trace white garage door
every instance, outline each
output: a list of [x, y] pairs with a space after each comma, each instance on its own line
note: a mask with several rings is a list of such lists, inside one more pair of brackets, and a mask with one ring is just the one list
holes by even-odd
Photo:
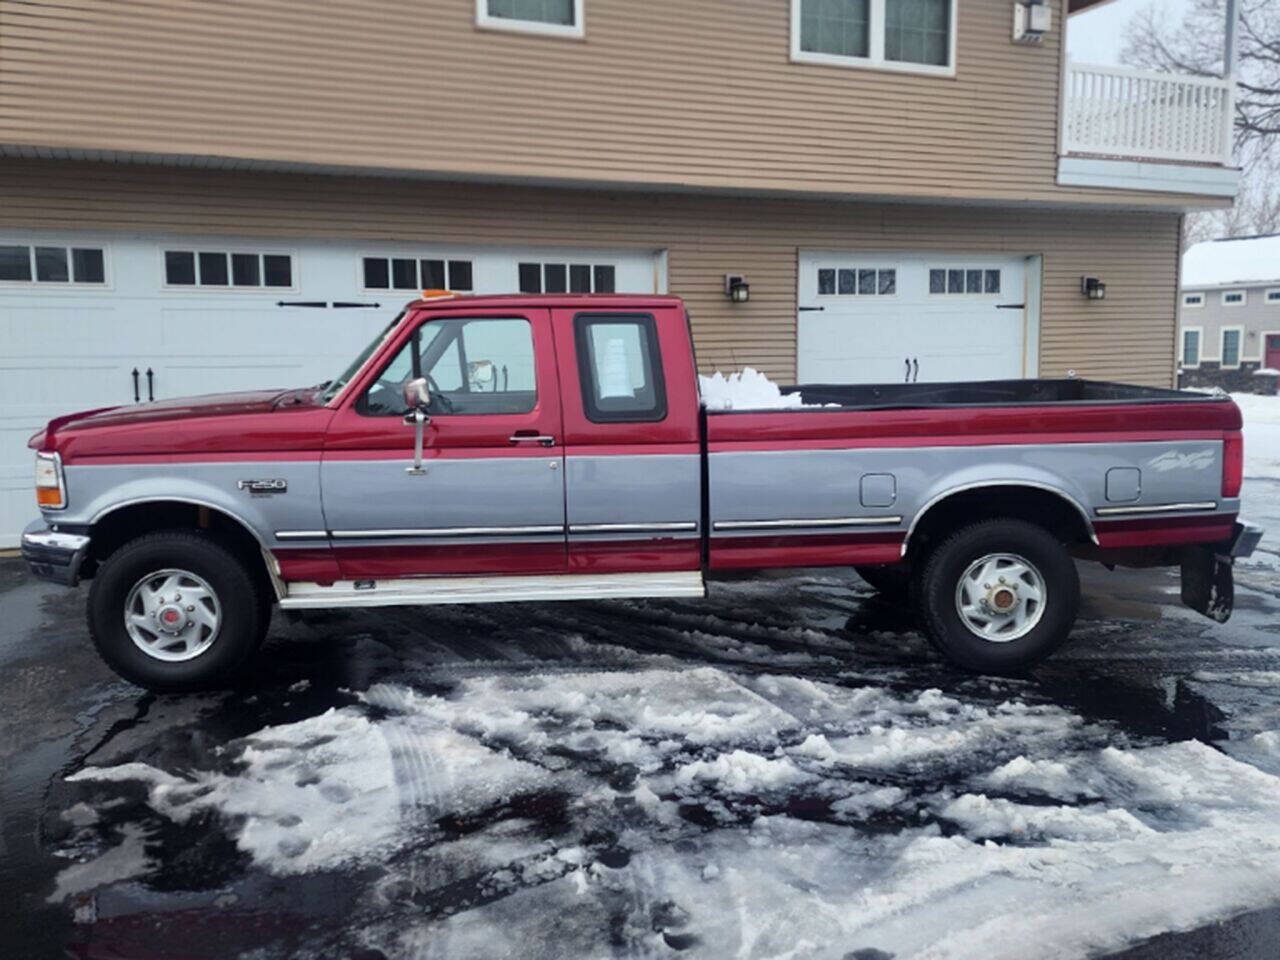
[[210, 392], [309, 385], [335, 376], [418, 289], [446, 286], [475, 293], [530, 291], [665, 292], [665, 259], [659, 251], [469, 247], [346, 242], [58, 233], [34, 231], [0, 233], [0, 546], [16, 546], [22, 528], [36, 515], [32, 490], [32, 457], [25, 441], [52, 417], [79, 410]]
[[1004, 379], [1036, 375], [1039, 258], [919, 254], [903, 255], [801, 251], [798, 266], [798, 378], [800, 383], [877, 383]]

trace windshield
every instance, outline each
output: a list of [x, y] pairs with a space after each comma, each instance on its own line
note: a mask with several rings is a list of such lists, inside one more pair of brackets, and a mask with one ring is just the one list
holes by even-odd
[[332, 380], [323, 385], [324, 389], [321, 399], [322, 403], [327, 404], [334, 398], [359, 371], [369, 359], [385, 342], [391, 335], [407, 311], [401, 310], [382, 332], [367, 345], [337, 379]]

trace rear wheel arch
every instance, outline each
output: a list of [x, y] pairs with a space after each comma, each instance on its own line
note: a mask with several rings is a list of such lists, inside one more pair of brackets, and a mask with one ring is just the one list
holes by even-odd
[[1043, 484], [1021, 480], [986, 482], [949, 489], [932, 498], [913, 518], [904, 541], [904, 558], [909, 562], [920, 562], [931, 544], [935, 544], [955, 530], [981, 520], [1008, 519], [1022, 520], [1044, 528], [1069, 546], [1096, 543], [1095, 531], [1087, 512], [1077, 499], [1061, 489]]

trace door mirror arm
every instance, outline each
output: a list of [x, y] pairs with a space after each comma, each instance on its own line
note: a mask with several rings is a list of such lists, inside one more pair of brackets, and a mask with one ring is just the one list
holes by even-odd
[[411, 411], [405, 417], [406, 424], [412, 424], [415, 430], [414, 447], [414, 457], [412, 466], [406, 468], [406, 472], [412, 475], [423, 475], [427, 472], [423, 465], [424, 428], [431, 422], [427, 412], [431, 399], [429, 384], [426, 377], [416, 377], [405, 383], [403, 389], [403, 395], [406, 407]]

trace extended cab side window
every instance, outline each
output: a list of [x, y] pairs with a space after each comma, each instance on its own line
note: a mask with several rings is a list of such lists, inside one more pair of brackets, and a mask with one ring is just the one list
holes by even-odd
[[667, 402], [655, 320], [651, 315], [635, 315], [580, 314], [575, 317], [575, 336], [580, 379], [586, 416], [593, 422], [654, 422], [666, 419]]
[[465, 318], [436, 319], [420, 326], [357, 403], [357, 412], [367, 416], [402, 416], [408, 412], [403, 399], [403, 385], [415, 375], [414, 352], [418, 357], [418, 368], [428, 380], [432, 396], [430, 411], [432, 415], [518, 414], [532, 412], [537, 402], [534, 350], [530, 323], [522, 318]]

